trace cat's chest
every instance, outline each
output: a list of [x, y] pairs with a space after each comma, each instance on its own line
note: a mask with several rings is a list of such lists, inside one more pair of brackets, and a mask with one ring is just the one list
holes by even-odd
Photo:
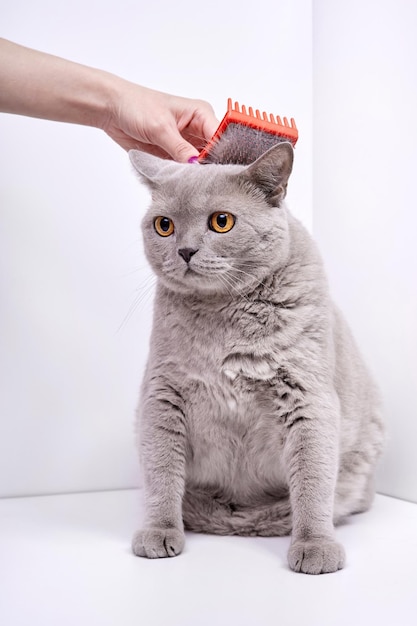
[[279, 347], [279, 330], [270, 322], [266, 325], [265, 316], [259, 316], [252, 311], [246, 310], [246, 316], [242, 314], [242, 310], [227, 310], [211, 316], [200, 311], [198, 315], [186, 314], [178, 316], [176, 326], [171, 335], [173, 342], [170, 348], [170, 362], [174, 361], [177, 380], [188, 410], [193, 415], [195, 405], [197, 417], [204, 410], [222, 419], [247, 422], [246, 415], [263, 415], [276, 412], [275, 400], [276, 392], [276, 378], [286, 359]]
[[189, 481], [202, 485], [216, 485], [222, 490], [231, 490], [236, 501], [246, 501], [253, 494], [258, 493], [270, 485], [272, 489], [285, 484], [285, 473], [280, 452], [284, 444], [284, 430], [274, 405], [274, 390], [265, 380], [248, 380], [240, 374], [233, 380], [221, 372], [218, 377], [193, 378], [188, 380], [188, 393], [185, 391], [185, 405], [188, 451], [187, 474]]
[[256, 301], [254, 302], [245, 302], [216, 311], [207, 311], [203, 308], [174, 310], [168, 320], [165, 321], [165, 343], [170, 355], [174, 355], [180, 366], [187, 366], [190, 371], [218, 378], [219, 373], [226, 374], [232, 381], [240, 372], [250, 378], [263, 380], [271, 377], [273, 373], [270, 367], [271, 360], [269, 356], [272, 352], [276, 355], [281, 347], [288, 344], [289, 328], [288, 319], [284, 320], [282, 312], [270, 303]]
[[[188, 435], [189, 454], [188, 468], [190, 476], [198, 482], [223, 485], [232, 484], [243, 498], [248, 488], [258, 491], [256, 485], [267, 483], [273, 485], [282, 484], [284, 473], [279, 452], [283, 446], [285, 429], [280, 420], [280, 412], [277, 403], [279, 388], [279, 371], [283, 361], [276, 343], [278, 331], [271, 322], [264, 324], [265, 317], [258, 318], [254, 312], [248, 311], [245, 318], [240, 311], [209, 316], [203, 312], [196, 316], [184, 315], [177, 317], [176, 326], [171, 335], [176, 344], [170, 348], [170, 376], [174, 376], [173, 385], [183, 398]], [[240, 488], [239, 481], [244, 475], [245, 479]]]

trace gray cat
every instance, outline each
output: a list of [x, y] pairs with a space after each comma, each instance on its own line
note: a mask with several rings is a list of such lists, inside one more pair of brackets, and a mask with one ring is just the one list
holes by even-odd
[[146, 517], [143, 528], [133, 536], [134, 554], [151, 558], [179, 555], [184, 546], [184, 529], [207, 533], [272, 536], [293, 533], [287, 561], [293, 570], [313, 574], [338, 571], [344, 564], [344, 548], [336, 541], [334, 526], [349, 514], [365, 511], [372, 504], [374, 471], [384, 440], [377, 393], [344, 320], [331, 301], [321, 259], [309, 233], [287, 210], [284, 201], [294, 155], [290, 143], [282, 143], [272, 148], [250, 166], [181, 164], [164, 161], [137, 151], [129, 152], [134, 166], [152, 192], [152, 203], [142, 222], [146, 256], [158, 278], [150, 352], [138, 414], [138, 443], [143, 468]]

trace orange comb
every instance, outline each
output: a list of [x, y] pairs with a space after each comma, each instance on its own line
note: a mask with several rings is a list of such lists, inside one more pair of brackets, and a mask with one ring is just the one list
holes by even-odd
[[298, 138], [298, 131], [293, 117], [289, 123], [287, 118], [276, 117], [272, 114], [268, 115], [264, 111], [261, 115], [259, 110], [254, 111], [250, 106], [247, 111], [245, 106], [240, 107], [237, 101], [233, 107], [231, 98], [228, 98], [228, 110], [212, 138], [201, 152], [197, 160], [201, 163], [226, 163], [249, 164], [278, 142], [288, 141], [295, 145]]

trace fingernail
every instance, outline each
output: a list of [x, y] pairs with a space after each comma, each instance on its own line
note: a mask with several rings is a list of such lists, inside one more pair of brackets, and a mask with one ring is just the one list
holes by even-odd
[[193, 156], [188, 159], [188, 163], [194, 163], [198, 162], [198, 156]]

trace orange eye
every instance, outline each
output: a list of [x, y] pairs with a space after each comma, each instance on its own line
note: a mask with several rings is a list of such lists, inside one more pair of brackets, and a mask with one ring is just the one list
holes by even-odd
[[163, 237], [167, 237], [171, 235], [174, 231], [174, 225], [171, 219], [163, 216], [160, 216], [155, 219], [154, 223], [154, 227], [156, 231], [159, 235]]
[[225, 233], [231, 230], [235, 223], [235, 218], [231, 213], [216, 212], [210, 216], [209, 221], [209, 225], [210, 229], [218, 233]]

